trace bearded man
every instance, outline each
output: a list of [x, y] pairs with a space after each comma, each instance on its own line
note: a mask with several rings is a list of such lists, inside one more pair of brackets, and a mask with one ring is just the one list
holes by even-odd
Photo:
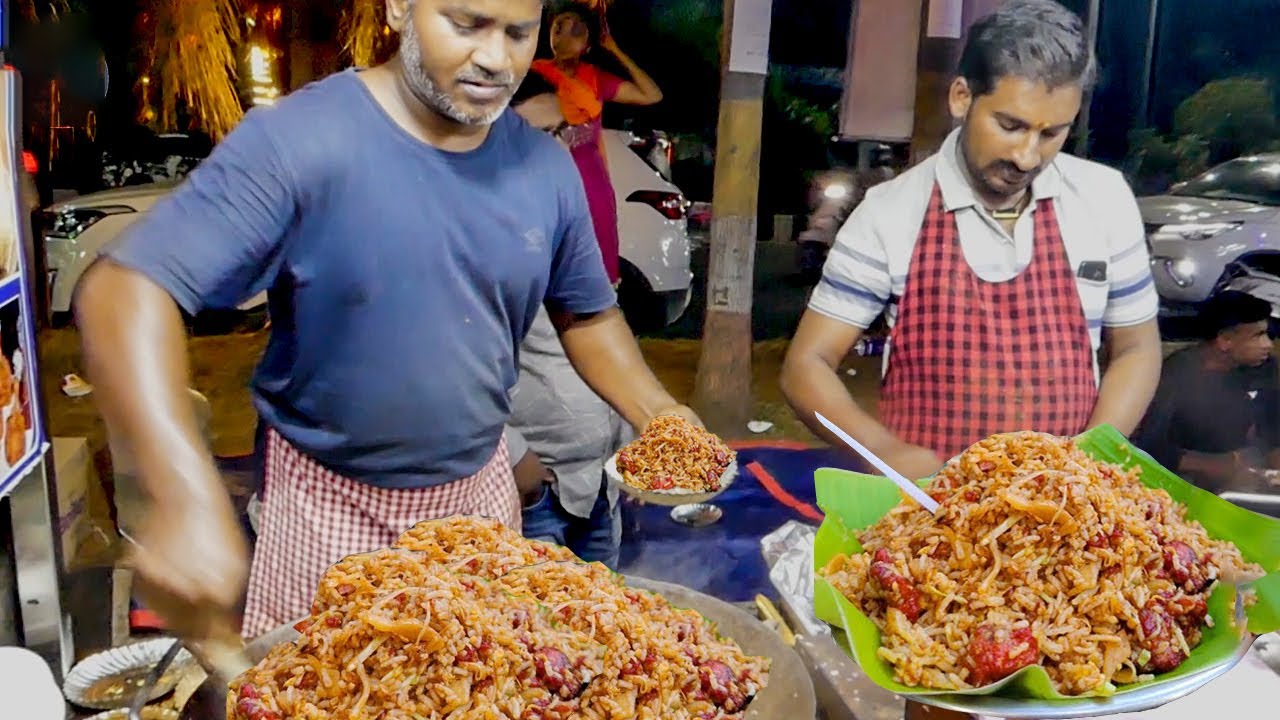
[[[152, 505], [129, 535], [137, 541], [136, 573], [172, 600], [166, 622], [191, 623], [177, 607], [212, 614], [231, 612], [249, 580], [242, 634], [250, 638], [305, 614], [322, 573], [343, 556], [389, 545], [401, 531], [421, 520], [466, 513], [498, 518], [519, 530], [521, 506], [502, 433], [518, 371], [515, 351], [544, 304], [574, 367], [591, 388], [637, 428], [664, 412], [696, 418], [668, 394], [645, 364], [606, 274], [581, 181], [568, 152], [506, 108], [533, 60], [543, 11], [543, 0], [387, 0], [387, 23], [402, 36], [399, 55], [381, 67], [337, 73], [249, 114], [189, 179], [135, 224], [82, 279], [75, 304], [86, 356], [107, 425], [136, 455], [138, 478]], [[251, 389], [266, 435], [261, 519], [251, 570], [231, 504], [197, 430], [187, 393], [189, 368], [181, 313], [233, 306], [264, 289], [270, 291], [271, 338]]]

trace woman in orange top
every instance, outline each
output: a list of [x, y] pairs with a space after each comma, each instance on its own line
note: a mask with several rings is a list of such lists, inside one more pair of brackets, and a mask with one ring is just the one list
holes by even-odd
[[[570, 149], [582, 177], [594, 226], [609, 277], [616, 285], [620, 279], [618, 253], [619, 244], [616, 199], [607, 168], [603, 146], [602, 112], [607, 102], [642, 106], [655, 104], [663, 98], [658, 85], [622, 51], [612, 37], [601, 26], [599, 14], [584, 7], [572, 6], [554, 14], [549, 28], [553, 58], [534, 61], [532, 71], [556, 89], [554, 121], [546, 119], [549, 97], [534, 98], [517, 109], [533, 124], [554, 130]], [[600, 48], [611, 54], [631, 77], [628, 81], [584, 61], [584, 57], [598, 39]]]

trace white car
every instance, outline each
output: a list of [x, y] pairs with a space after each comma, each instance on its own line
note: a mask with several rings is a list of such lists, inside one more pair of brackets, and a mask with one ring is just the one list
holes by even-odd
[[1213, 168], [1196, 178], [1176, 185], [1167, 194], [1141, 198], [1139, 203], [1151, 246], [1153, 273], [1166, 316], [1178, 313], [1194, 315], [1202, 303], [1227, 280], [1233, 263], [1275, 275], [1280, 268], [1280, 179], [1280, 152], [1233, 159]]
[[[690, 302], [692, 277], [687, 215], [688, 203], [679, 189], [663, 177], [632, 148], [645, 145], [645, 141], [630, 132], [610, 130], [604, 135], [607, 158], [618, 201], [622, 286], [619, 293], [621, 305], [634, 326], [647, 329], [673, 323], [683, 314]], [[50, 308], [56, 321], [66, 320], [76, 282], [105, 246], [176, 185], [172, 183], [150, 183], [89, 194], [52, 205], [44, 211], [43, 234], [49, 280]], [[263, 306], [267, 297], [263, 294], [247, 300], [239, 309], [250, 310]]]

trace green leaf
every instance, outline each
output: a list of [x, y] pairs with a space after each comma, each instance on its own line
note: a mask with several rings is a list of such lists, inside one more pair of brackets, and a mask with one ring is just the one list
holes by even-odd
[[[834, 626], [836, 638], [875, 683], [895, 693], [918, 696], [946, 694], [983, 695], [1050, 700], [1065, 702], [1128, 692], [1194, 674], [1231, 657], [1238, 647], [1243, 629], [1233, 621], [1237, 587], [1224, 583], [1217, 585], [1207, 604], [1215, 626], [1204, 630], [1202, 641], [1177, 669], [1147, 682], [1107, 688], [1087, 696], [1064, 696], [1056, 691], [1042, 666], [1030, 666], [997, 683], [966, 691], [939, 691], [905, 686], [893, 680], [893, 667], [877, 655], [882, 641], [878, 627], [851, 602], [819, 576], [815, 585], [815, 609], [818, 617]], [[1187, 508], [1187, 517], [1201, 522], [1210, 536], [1237, 544], [1245, 558], [1262, 566], [1270, 574], [1251, 585], [1259, 600], [1248, 612], [1248, 630], [1257, 635], [1280, 629], [1280, 530], [1280, 521], [1237, 507], [1178, 478], [1132, 445], [1112, 427], [1101, 427], [1077, 437], [1079, 447], [1094, 458], [1126, 467], [1140, 466], [1142, 482], [1149, 487], [1166, 489], [1174, 500]], [[855, 534], [876, 523], [904, 498], [896, 485], [886, 478], [824, 468], [815, 473], [817, 501], [827, 515], [815, 538], [815, 565], [820, 571], [837, 555], [862, 551]]]
[[1077, 439], [1079, 446], [1092, 457], [1128, 468], [1138, 466], [1141, 470], [1141, 480], [1146, 486], [1166, 490], [1174, 501], [1188, 508], [1185, 516], [1199, 522], [1212, 538], [1233, 542], [1248, 561], [1259, 564], [1269, 575], [1252, 584], [1257, 596], [1257, 603], [1247, 610], [1250, 631], [1260, 635], [1280, 630], [1280, 521], [1239, 507], [1183, 480], [1162, 466], [1146, 453], [1130, 444], [1125, 437], [1113, 428], [1105, 426], [1087, 432]]

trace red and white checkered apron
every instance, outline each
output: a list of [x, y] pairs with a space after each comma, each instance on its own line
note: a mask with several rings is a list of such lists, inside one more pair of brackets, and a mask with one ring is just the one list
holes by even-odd
[[308, 614], [319, 580], [331, 565], [348, 556], [392, 545], [401, 533], [421, 521], [460, 514], [494, 517], [518, 532], [521, 528], [521, 507], [504, 438], [487, 464], [471, 477], [431, 488], [402, 490], [376, 488], [333, 473], [299, 451], [273, 430], [268, 430], [259, 531], [252, 564], [242, 634], [248, 640]]
[[889, 365], [881, 396], [881, 416], [887, 427], [903, 440], [935, 451], [943, 458], [952, 457], [988, 435], [1025, 429], [1069, 436], [1084, 431], [1095, 406], [1098, 390], [1093, 368], [1093, 350], [1074, 275], [1064, 247], [1052, 199], [1039, 200], [1035, 209], [1034, 250], [1030, 265], [1010, 281], [994, 283], [978, 278], [963, 255], [954, 214], [945, 210], [940, 189], [935, 186], [913, 255], [891, 340]]

